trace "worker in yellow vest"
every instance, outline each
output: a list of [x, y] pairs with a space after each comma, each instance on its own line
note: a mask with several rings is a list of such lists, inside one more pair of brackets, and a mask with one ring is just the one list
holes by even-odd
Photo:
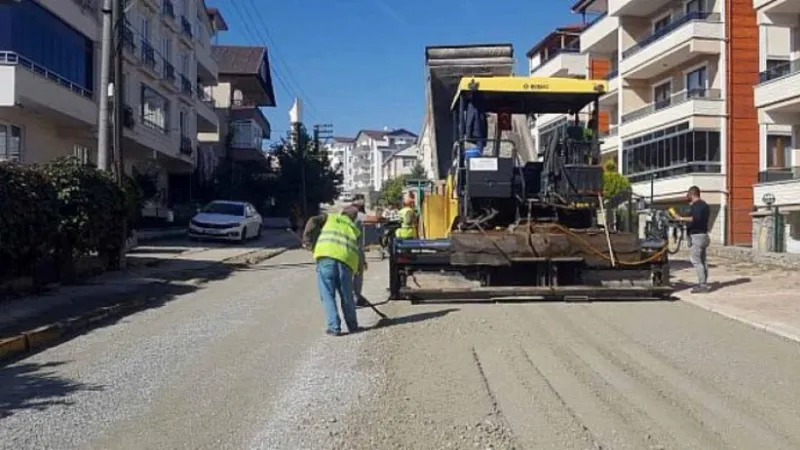
[[415, 239], [418, 237], [417, 226], [417, 217], [415, 209], [415, 198], [408, 194], [404, 199], [404, 207], [400, 210], [398, 214], [401, 220], [401, 226], [395, 232], [395, 237], [402, 240], [409, 239]]
[[[363, 270], [362, 257], [359, 247], [360, 231], [355, 222], [358, 215], [358, 209], [349, 205], [339, 214], [325, 214], [312, 218], [306, 225], [303, 236], [303, 246], [308, 249], [313, 249], [313, 256], [317, 264], [317, 279], [322, 303], [325, 311], [328, 335], [338, 336], [342, 334], [336, 299], [338, 293], [345, 322], [351, 334], [359, 331], [356, 312], [353, 281], [354, 275]], [[321, 224], [321, 229], [314, 243], [313, 238]]]

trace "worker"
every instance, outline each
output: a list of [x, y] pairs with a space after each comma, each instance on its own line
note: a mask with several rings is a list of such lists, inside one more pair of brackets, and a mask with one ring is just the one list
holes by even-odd
[[691, 186], [687, 192], [686, 197], [691, 206], [691, 212], [689, 216], [682, 217], [673, 212], [673, 216], [678, 220], [687, 224], [687, 229], [690, 258], [690, 261], [695, 269], [698, 277], [698, 285], [692, 289], [691, 293], [705, 293], [711, 291], [707, 283], [708, 277], [707, 250], [710, 244], [709, 229], [710, 208], [706, 202], [701, 199], [700, 189], [696, 186]]
[[402, 240], [411, 239], [415, 239], [418, 237], [417, 226], [417, 219], [415, 209], [416, 202], [414, 196], [408, 193], [404, 198], [403, 203], [404, 207], [399, 212], [401, 223], [400, 227], [395, 232], [395, 237]]
[[[317, 280], [321, 299], [325, 312], [327, 325], [326, 334], [333, 336], [341, 336], [341, 323], [336, 302], [336, 295], [339, 294], [344, 320], [350, 333], [355, 333], [359, 331], [356, 312], [356, 306], [353, 299], [354, 291], [353, 283], [354, 275], [362, 269], [361, 254], [359, 249], [360, 231], [355, 223], [358, 215], [357, 207], [350, 205], [343, 209], [341, 214], [322, 214], [309, 220], [303, 232], [303, 248], [313, 250], [313, 256], [317, 264]], [[318, 232], [318, 238], [314, 239]]]
[[596, 126], [596, 122], [594, 119], [590, 119], [587, 124], [583, 131], [583, 136], [586, 141], [592, 141], [594, 136], [594, 130]]
[[[362, 296], [363, 284], [363, 276], [368, 267], [365, 256], [364, 247], [364, 240], [363, 238], [358, 241], [360, 267], [354, 276], [353, 285], [354, 296], [357, 307], [362, 307], [367, 305], [366, 299]], [[366, 215], [365, 208], [365, 203], [362, 198], [353, 202], [353, 206], [358, 210], [356, 225], [363, 237], [365, 234], [365, 225], [372, 221], [370, 217]]]

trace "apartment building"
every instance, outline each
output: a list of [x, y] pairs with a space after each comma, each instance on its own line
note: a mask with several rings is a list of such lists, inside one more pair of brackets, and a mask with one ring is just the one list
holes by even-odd
[[411, 144], [394, 151], [388, 155], [383, 164], [382, 174], [384, 182], [392, 179], [411, 174], [418, 161], [418, 157], [420, 148], [417, 144]]
[[356, 138], [348, 137], [334, 136], [325, 145], [326, 152], [327, 151], [331, 166], [335, 170], [339, 170], [343, 177], [343, 181], [342, 190], [349, 191], [354, 189], [354, 185], [352, 161], [352, 152], [355, 146]]
[[610, 131], [604, 151], [615, 156], [623, 173], [629, 177], [637, 194], [653, 197], [658, 204], [665, 206], [685, 204], [684, 196], [688, 186], [697, 185], [712, 208], [712, 240], [732, 245], [749, 245], [751, 241], [753, 188], [758, 176], [760, 138], [759, 124], [753, 101], [753, 88], [758, 70], [758, 28], [752, 2], [740, 0], [579, 0], [572, 9], [590, 19], [580, 37], [580, 51], [590, 57], [604, 58], [610, 62], [610, 92], [600, 104], [609, 113]]
[[209, 89], [219, 127], [212, 132], [199, 134], [201, 147], [212, 150], [218, 159], [229, 159], [233, 161], [267, 164], [267, 159], [264, 150], [264, 140], [271, 138], [271, 124], [260, 108], [274, 107], [276, 103], [270, 68], [267, 48], [258, 46], [213, 46], [212, 55], [218, 66], [219, 75], [217, 85]]
[[[597, 79], [606, 77], [610, 70], [610, 63], [608, 59], [597, 56], [590, 56], [580, 52], [580, 36], [586, 25], [571, 25], [557, 28], [532, 47], [527, 53], [529, 72], [530, 76], [538, 77], [585, 78]], [[531, 130], [535, 145], [543, 152], [552, 135], [561, 132], [567, 125], [569, 119], [566, 114], [542, 114], [535, 117]], [[608, 153], [615, 149], [613, 144], [617, 141], [609, 136], [609, 112], [604, 110], [599, 115], [599, 127], [604, 139], [601, 151]], [[588, 120], [589, 108], [579, 116], [579, 120]], [[601, 97], [601, 102], [607, 103], [612, 94]]]
[[800, 253], [800, 152], [798, 148], [800, 130], [800, 2], [781, 0], [753, 0], [753, 6], [756, 10], [759, 27], [759, 72], [758, 83], [754, 89], [754, 103], [757, 108], [760, 126], [759, 171], [758, 181], [753, 188], [754, 203], [760, 209], [776, 205], [785, 215], [785, 246], [787, 252]]
[[362, 192], [375, 191], [380, 191], [383, 183], [383, 162], [391, 153], [416, 141], [418, 136], [404, 129], [398, 129], [394, 130], [386, 128], [382, 130], [360, 130], [356, 137], [356, 141], [353, 151], [353, 166], [354, 188]]
[[98, 113], [97, 99], [99, 82], [96, 70], [99, 66], [100, 11], [95, 4], [70, 0], [26, 0], [19, 2], [0, 2], [0, 159], [28, 163], [45, 163], [58, 157], [76, 154], [96, 163], [96, 136]]

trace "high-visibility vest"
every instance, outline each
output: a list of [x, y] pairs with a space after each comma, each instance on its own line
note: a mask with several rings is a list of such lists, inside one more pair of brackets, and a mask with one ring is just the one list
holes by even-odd
[[330, 258], [341, 262], [348, 266], [354, 273], [358, 271], [360, 263], [359, 241], [360, 231], [353, 222], [346, 216], [339, 214], [329, 214], [327, 218], [314, 247], [314, 251], [313, 256], [315, 260], [322, 258]]
[[401, 220], [401, 226], [397, 229], [395, 233], [395, 237], [399, 239], [413, 239], [415, 236], [415, 230], [413, 226], [413, 217], [414, 209], [409, 207], [403, 207], [399, 212]]

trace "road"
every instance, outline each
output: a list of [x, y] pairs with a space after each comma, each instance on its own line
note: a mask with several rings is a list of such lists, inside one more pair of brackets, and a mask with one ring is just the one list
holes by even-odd
[[[800, 345], [683, 303], [416, 305], [400, 303], [379, 306], [394, 319], [383, 323], [368, 308], [358, 311], [366, 332], [341, 338], [327, 337], [308, 254], [296, 249], [171, 301], [160, 308], [147, 310], [0, 369], [0, 449], [438, 449], [442, 448], [521, 449], [800, 449]], [[365, 288], [365, 295], [377, 303], [386, 296], [386, 263], [371, 261]]]

